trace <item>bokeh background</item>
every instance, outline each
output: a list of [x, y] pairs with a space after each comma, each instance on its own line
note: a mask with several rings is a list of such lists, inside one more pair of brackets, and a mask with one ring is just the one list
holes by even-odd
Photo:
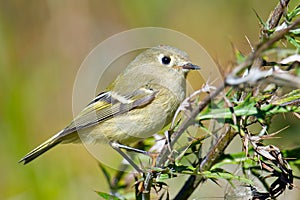
[[[278, 1], [274, 0], [263, 1], [259, 0], [231, 0], [227, 1], [217, 0], [212, 1], [196, 0], [185, 1], [173, 0], [158, 1], [118, 0], [105, 1], [101, 0], [50, 0], [46, 1], [30, 0], [26, 1], [14, 0], [0, 0], [0, 150], [0, 199], [18, 200], [23, 199], [100, 199], [93, 190], [108, 191], [108, 187], [95, 159], [80, 145], [66, 145], [57, 147], [27, 166], [16, 163], [24, 154], [68, 124], [72, 118], [72, 88], [77, 71], [85, 57], [97, 44], [114, 34], [133, 28], [149, 26], [169, 28], [179, 31], [193, 38], [201, 44], [226, 72], [226, 67], [233, 59], [232, 43], [244, 53], [248, 53], [250, 48], [245, 36], [254, 44], [258, 42], [259, 24], [253, 9], [265, 20]], [[297, 132], [297, 128], [291, 128], [291, 135], [278, 145], [292, 147], [299, 145], [299, 137], [292, 133]], [[225, 194], [213, 192], [213, 196], [203, 193], [202, 197], [221, 197]], [[298, 1], [291, 1], [291, 7], [295, 6]], [[282, 119], [277, 122], [284, 127]], [[285, 120], [290, 120], [291, 116]]]

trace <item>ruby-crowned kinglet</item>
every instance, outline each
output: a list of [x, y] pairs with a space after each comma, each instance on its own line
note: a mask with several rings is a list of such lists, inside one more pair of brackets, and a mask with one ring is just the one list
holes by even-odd
[[111, 141], [126, 145], [151, 136], [169, 124], [177, 108], [184, 99], [186, 95], [186, 75], [189, 70], [197, 70], [201, 68], [191, 63], [186, 53], [176, 48], [169, 46], [160, 45], [149, 49], [138, 55], [107, 89], [107, 91], [100, 94], [89, 104], [79, 114], [68, 126], [39, 146], [30, 152], [18, 162], [28, 163], [48, 150], [60, 143], [87, 142], [98, 142]]

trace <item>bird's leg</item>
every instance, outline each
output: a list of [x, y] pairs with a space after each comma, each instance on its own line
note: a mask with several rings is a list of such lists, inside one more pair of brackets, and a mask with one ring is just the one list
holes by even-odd
[[150, 156], [150, 153], [147, 151], [138, 149], [128, 146], [120, 144], [116, 142], [111, 142], [111, 145], [117, 146], [118, 148], [128, 150], [126, 151], [130, 151], [143, 154], [149, 156]]
[[145, 152], [147, 153], [146, 156], [147, 154], [148, 156], [148, 152], [145, 151], [136, 149], [134, 148], [119, 144], [120, 143], [114, 142], [109, 142], [109, 143], [114, 150], [115, 150], [128, 162], [137, 172], [142, 173], [143, 173], [143, 170], [138, 167], [131, 158], [127, 155], [121, 150], [122, 148], [127, 150], [134, 151], [136, 152], [145, 154]]

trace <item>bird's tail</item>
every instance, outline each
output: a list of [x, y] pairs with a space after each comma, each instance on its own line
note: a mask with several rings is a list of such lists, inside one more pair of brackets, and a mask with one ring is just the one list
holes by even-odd
[[23, 162], [23, 164], [26, 164], [30, 162], [50, 149], [58, 144], [62, 142], [61, 137], [61, 132], [59, 132], [59, 133], [55, 135], [43, 143], [27, 154], [19, 161], [19, 163]]

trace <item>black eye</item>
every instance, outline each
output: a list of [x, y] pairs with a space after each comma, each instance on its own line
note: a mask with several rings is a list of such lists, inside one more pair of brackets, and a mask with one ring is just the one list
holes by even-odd
[[162, 59], [162, 63], [166, 65], [167, 65], [171, 62], [171, 58], [167, 56], [164, 56]]

